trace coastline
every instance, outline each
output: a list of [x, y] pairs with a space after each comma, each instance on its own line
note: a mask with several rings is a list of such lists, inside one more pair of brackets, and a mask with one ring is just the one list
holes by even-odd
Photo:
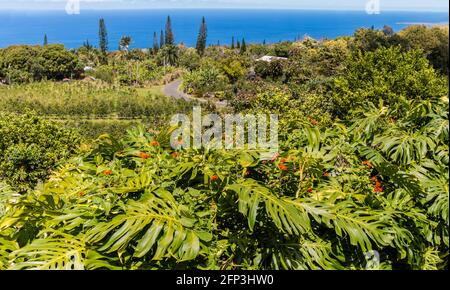
[[448, 20], [447, 22], [396, 22], [397, 25], [417, 25], [434, 26], [448, 26], [449, 24]]

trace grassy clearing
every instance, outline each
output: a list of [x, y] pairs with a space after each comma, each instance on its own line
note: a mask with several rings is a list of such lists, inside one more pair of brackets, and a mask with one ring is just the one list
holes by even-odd
[[76, 81], [68, 83], [44, 82], [22, 85], [0, 86], [0, 107], [2, 111], [22, 114], [29, 110], [35, 111], [40, 115], [52, 120], [63, 123], [68, 127], [78, 129], [84, 137], [90, 139], [95, 138], [99, 135], [107, 133], [120, 138], [126, 131], [141, 124], [150, 128], [155, 128], [167, 122], [171, 115], [177, 112], [181, 113], [188, 112], [191, 105], [181, 100], [176, 100], [163, 95], [162, 86], [139, 88], [115, 86], [97, 82]]
[[5, 111], [19, 113], [23, 113], [27, 110], [33, 110], [42, 115], [63, 118], [77, 117], [93, 119], [103, 118], [138, 119], [146, 118], [150, 116], [171, 114], [175, 111], [182, 109], [186, 106], [185, 102], [174, 100], [163, 95], [161, 87], [139, 88], [139, 89], [127, 87], [113, 86], [96, 83], [91, 83], [79, 81], [68, 83], [55, 83], [45, 82], [16, 86], [5, 86], [0, 88], [0, 107]]

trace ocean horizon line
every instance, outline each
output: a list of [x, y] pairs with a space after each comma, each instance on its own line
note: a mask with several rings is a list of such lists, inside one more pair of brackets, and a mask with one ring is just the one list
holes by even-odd
[[[340, 9], [314, 8], [293, 8], [285, 7], [281, 8], [249, 7], [229, 7], [225, 8], [217, 7], [189, 7], [185, 8], [177, 7], [144, 7], [146, 8], [138, 7], [119, 7], [103, 8], [89, 7], [87, 8], [81, 7], [83, 11], [140, 11], [163, 10], [227, 10], [250, 10], [261, 11], [259, 10], [268, 11], [272, 10], [281, 11], [314, 11], [337, 12], [356, 12], [367, 13], [364, 9], [344, 8]], [[49, 12], [65, 10], [65, 6], [57, 7], [45, 7], [41, 8], [35, 7], [13, 8], [1, 7], [0, 5], [0, 11], [13, 11], [15, 12], [20, 11], [29, 12], [31, 11], [42, 12], [48, 11]], [[450, 10], [418, 9], [382, 9], [380, 13], [373, 15], [378, 15], [387, 12], [397, 13], [406, 12], [421, 13], [419, 12], [428, 13], [450, 13]]]
[[207, 44], [230, 43], [233, 37], [240, 40], [244, 38], [247, 43], [273, 43], [296, 40], [306, 35], [316, 39], [333, 39], [337, 37], [353, 35], [358, 28], [371, 28], [382, 29], [386, 25], [390, 26], [396, 32], [406, 27], [408, 23], [431, 25], [446, 25], [449, 20], [448, 13], [418, 12], [404, 11], [398, 12], [388, 11], [375, 15], [369, 15], [359, 10], [348, 11], [344, 10], [304, 9], [258, 9], [218, 9], [214, 8], [200, 9], [116, 9], [89, 10], [82, 9], [80, 14], [68, 15], [63, 9], [51, 10], [37, 10], [5, 12], [0, 10], [0, 14], [4, 20], [4, 24], [0, 28], [0, 47], [16, 44], [41, 44], [46, 34], [50, 43], [63, 43], [66, 47], [73, 48], [80, 47], [87, 40], [91, 41], [98, 38], [98, 22], [101, 17], [105, 19], [111, 43], [118, 44], [122, 36], [127, 35], [131, 37], [133, 41], [130, 47], [137, 48], [145, 48], [152, 45], [155, 31], [159, 35], [165, 24], [167, 15], [171, 16], [177, 42], [182, 42], [191, 47], [195, 46], [201, 17], [206, 17], [208, 29]]

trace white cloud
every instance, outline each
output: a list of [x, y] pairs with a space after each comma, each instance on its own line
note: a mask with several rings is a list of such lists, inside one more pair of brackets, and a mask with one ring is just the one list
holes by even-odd
[[[105, 8], [111, 9], [112, 8], [170, 8], [292, 8], [315, 9], [350, 9], [363, 10], [368, 0], [80, 0], [82, 7], [87, 8], [94, 8], [98, 9]], [[449, 5], [447, 1], [439, 0], [380, 0], [383, 10], [430, 10], [449, 11]], [[60, 7], [65, 4], [67, 0], [0, 0], [0, 8], [13, 8], [17, 9], [36, 8], [44, 9], [54, 7]]]

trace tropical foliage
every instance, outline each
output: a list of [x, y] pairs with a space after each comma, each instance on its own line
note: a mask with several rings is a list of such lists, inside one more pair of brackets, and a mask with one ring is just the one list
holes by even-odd
[[82, 68], [78, 60], [74, 54], [66, 50], [63, 45], [53, 44], [42, 46], [12, 46], [4, 49], [0, 49], [0, 78], [4, 78], [7, 83], [21, 83], [41, 80], [44, 79], [51, 79], [60, 80], [71, 77], [76, 78], [80, 76]]
[[[243, 39], [235, 46], [212, 46], [195, 49], [176, 44], [169, 17], [159, 44], [155, 33], [153, 50], [130, 49], [127, 42], [123, 51], [108, 52], [106, 26], [100, 21], [100, 50], [87, 44], [76, 50], [63, 53], [60, 46], [31, 47], [19, 46], [0, 50], [0, 104], [0, 269], [366, 269], [372, 267], [384, 269], [448, 269], [449, 241], [449, 176], [448, 65], [440, 61], [448, 57], [447, 28], [412, 27], [397, 33], [386, 26], [383, 30], [359, 29], [353, 36], [319, 41], [306, 37], [302, 40], [272, 44], [247, 44]], [[161, 87], [150, 87], [179, 77], [183, 79], [183, 90], [196, 96], [227, 99], [229, 106], [213, 113], [275, 114], [279, 116], [279, 152], [275, 154], [261, 150], [173, 149], [168, 140], [175, 127], [167, 127], [167, 120], [175, 113], [187, 113], [193, 105], [161, 96]], [[48, 78], [59, 80], [74, 57], [81, 66], [91, 66], [84, 81], [21, 83]], [[274, 61], [257, 60], [265, 55], [283, 57]], [[379, 256], [379, 266], [368, 259]], [[41, 70], [49, 64], [58, 68]], [[125, 137], [119, 132], [129, 129]]]
[[380, 252], [381, 267], [387, 269], [439, 269], [447, 266], [449, 241], [448, 234], [448, 97], [424, 101], [409, 101], [405, 113], [399, 114], [395, 107], [373, 106], [365, 112], [354, 113], [360, 117], [346, 124], [338, 123], [324, 131], [308, 124], [282, 137], [282, 151], [270, 161], [260, 161], [258, 151], [218, 151], [172, 150], [169, 144], [169, 130], [156, 135], [140, 130], [130, 131], [128, 137], [119, 141], [102, 135], [93, 150], [64, 165], [39, 189], [18, 197], [7, 187], [2, 188], [4, 215], [0, 222], [2, 231], [3, 267], [11, 269], [174, 269], [360, 269], [366, 266], [365, 254], [373, 250]]
[[79, 135], [74, 131], [63, 128], [54, 123], [49, 122], [39, 118], [34, 114], [28, 112], [24, 115], [19, 116], [9, 113], [0, 112], [0, 179], [14, 186], [18, 192], [23, 192], [35, 186], [38, 182], [46, 179], [50, 174], [56, 164], [63, 161], [72, 155], [77, 152], [80, 139]]
[[128, 87], [118, 87], [102, 84], [85, 82], [65, 83], [42, 82], [25, 85], [0, 87], [0, 103], [3, 110], [18, 113], [23, 113], [27, 110], [34, 110], [41, 115], [60, 117], [87, 117], [104, 118], [111, 117], [128, 118], [128, 119], [167, 115], [176, 110], [185, 111], [189, 108], [189, 104], [179, 101], [175, 101], [164, 96], [161, 91], [154, 88], [150, 89], [143, 89]]

